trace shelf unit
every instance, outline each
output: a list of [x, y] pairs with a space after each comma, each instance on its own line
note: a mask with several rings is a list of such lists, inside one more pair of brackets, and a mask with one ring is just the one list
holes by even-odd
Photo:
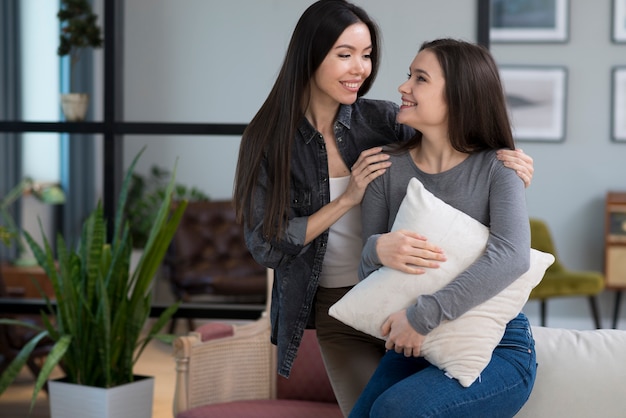
[[620, 289], [626, 288], [626, 192], [608, 192], [606, 199], [605, 252], [605, 268], [606, 284], [607, 288]]
[[626, 192], [608, 192], [606, 197], [605, 210], [605, 284], [607, 289], [611, 289], [616, 291], [615, 302], [613, 313], [613, 322], [612, 327], [616, 329], [619, 313], [622, 293], [626, 287]]

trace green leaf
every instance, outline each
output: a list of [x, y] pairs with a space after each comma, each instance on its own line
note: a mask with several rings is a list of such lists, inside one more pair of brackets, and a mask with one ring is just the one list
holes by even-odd
[[0, 378], [0, 394], [2, 394], [11, 384], [15, 379], [27, 361], [33, 351], [41, 340], [48, 335], [46, 331], [42, 331], [34, 337], [26, 344], [23, 347], [13, 361], [9, 365]]
[[41, 331], [42, 329], [41, 327], [34, 324], [30, 322], [23, 321], [9, 318], [0, 318], [0, 324], [7, 325], [16, 326], [20, 326], [29, 328], [33, 329], [37, 331]]
[[40, 372], [37, 378], [31, 400], [31, 412], [38, 394], [45, 384], [54, 368], [61, 362], [72, 341], [72, 337], [68, 335], [65, 335], [55, 344], [47, 356]]
[[162, 341], [166, 342], [166, 339], [169, 344], [172, 344], [174, 336], [170, 337], [158, 333], [171, 319], [174, 314], [178, 309], [181, 302], [180, 301], [168, 307], [159, 317], [157, 321], [153, 324], [146, 337], [137, 351], [136, 356], [134, 362], [138, 360], [145, 348], [152, 338], [157, 338]]

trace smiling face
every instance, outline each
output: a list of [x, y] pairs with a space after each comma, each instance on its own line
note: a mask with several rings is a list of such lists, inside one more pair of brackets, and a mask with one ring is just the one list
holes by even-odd
[[420, 51], [411, 64], [408, 80], [399, 86], [399, 91], [402, 96], [402, 104], [397, 118], [397, 122], [413, 127], [426, 135], [429, 130], [442, 129], [447, 130], [448, 114], [448, 108], [445, 98], [445, 78], [440, 64], [435, 54], [427, 49]]
[[372, 50], [372, 43], [368, 27], [362, 23], [356, 23], [347, 27], [337, 40], [315, 73], [310, 84], [310, 101], [325, 103], [329, 105], [351, 104], [357, 100], [357, 94], [363, 83], [370, 76], [372, 69], [372, 63], [370, 57]]

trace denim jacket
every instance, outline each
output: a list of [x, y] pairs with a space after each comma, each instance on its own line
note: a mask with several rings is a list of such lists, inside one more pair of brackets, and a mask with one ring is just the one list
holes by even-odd
[[[246, 219], [245, 228], [246, 244], [257, 262], [275, 271], [271, 300], [271, 322], [272, 326], [271, 341], [277, 345], [278, 374], [288, 377], [305, 328], [314, 328], [312, 311], [328, 237], [328, 230], [308, 244], [304, 245], [308, 217], [330, 202], [328, 163], [328, 158], [323, 137], [307, 120], [303, 119], [292, 147], [290, 188], [291, 200], [285, 234], [280, 240], [269, 241], [262, 235], [263, 219], [266, 199], [267, 161], [262, 162], [257, 188], [254, 192], [255, 207], [252, 212], [253, 219]], [[334, 130], [339, 151], [347, 167], [351, 167], [362, 151], [373, 147], [409, 139], [414, 133], [412, 129], [396, 122], [396, 115], [399, 109], [394, 102], [361, 98], [351, 105], [341, 105], [336, 118]]]

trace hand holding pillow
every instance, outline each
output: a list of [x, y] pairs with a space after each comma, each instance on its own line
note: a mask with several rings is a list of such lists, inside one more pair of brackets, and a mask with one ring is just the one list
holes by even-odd
[[[393, 226], [393, 230], [408, 229], [427, 236], [430, 241], [444, 249], [448, 260], [437, 269], [429, 269], [416, 280], [415, 276], [383, 266], [358, 284], [328, 310], [330, 315], [358, 330], [382, 339], [381, 326], [389, 315], [413, 304], [417, 296], [436, 292], [450, 282], [476, 260], [484, 252], [489, 234], [489, 229], [468, 215], [447, 204], [425, 189], [421, 182], [414, 177], [409, 185]], [[530, 248], [530, 269], [495, 297], [475, 307], [455, 320], [444, 322], [427, 335], [420, 352], [427, 360], [458, 380], [463, 386], [468, 387], [475, 381], [489, 362], [494, 349], [502, 338], [507, 323], [518, 315], [526, 302], [531, 291], [542, 279], [546, 269], [554, 262], [554, 256]]]

